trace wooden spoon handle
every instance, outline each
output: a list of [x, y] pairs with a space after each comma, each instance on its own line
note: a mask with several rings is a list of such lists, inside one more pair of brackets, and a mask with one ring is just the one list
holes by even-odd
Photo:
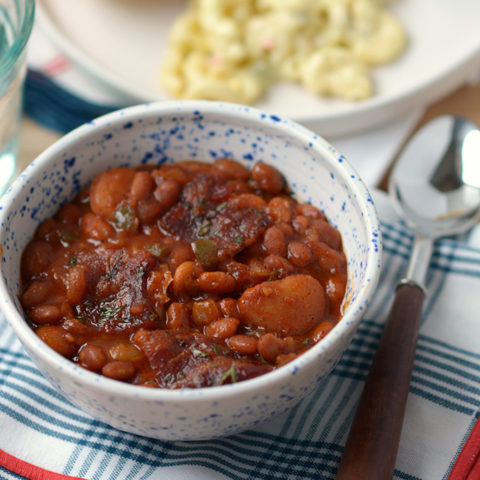
[[393, 474], [415, 354], [424, 296], [423, 289], [415, 284], [403, 284], [398, 287], [392, 308], [379, 343], [350, 431], [337, 475], [337, 480], [390, 480]]

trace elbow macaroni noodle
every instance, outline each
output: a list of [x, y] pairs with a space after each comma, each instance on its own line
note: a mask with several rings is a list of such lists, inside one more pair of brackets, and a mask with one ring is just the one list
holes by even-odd
[[169, 50], [162, 68], [161, 81], [165, 89], [174, 97], [187, 99], [200, 98], [250, 104], [258, 100], [272, 84], [278, 81], [298, 82], [315, 95], [340, 97], [350, 100], [362, 100], [372, 95], [374, 88], [368, 67], [391, 61], [404, 50], [406, 43], [405, 33], [401, 25], [385, 7], [388, 0], [192, 0], [187, 9], [175, 22], [170, 33]]

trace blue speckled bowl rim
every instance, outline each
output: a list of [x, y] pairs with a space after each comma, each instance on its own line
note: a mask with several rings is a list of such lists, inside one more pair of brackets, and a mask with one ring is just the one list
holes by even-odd
[[[211, 400], [223, 399], [251, 391], [262, 390], [296, 373], [301, 365], [318, 362], [320, 350], [326, 355], [328, 350], [338, 348], [337, 342], [350, 338], [360, 321], [375, 290], [380, 272], [382, 245], [379, 237], [376, 249], [369, 243], [365, 279], [356, 298], [347, 308], [342, 319], [327, 336], [299, 357], [284, 366], [258, 377], [233, 384], [195, 389], [170, 390], [145, 388], [112, 380], [82, 369], [82, 376], [78, 375], [78, 366], [55, 352], [38, 338], [15, 308], [2, 277], [0, 281], [0, 303], [2, 311], [22, 343], [41, 357], [43, 361], [60, 374], [70, 374], [78, 381], [110, 394], [116, 394], [130, 398], [142, 398], [148, 401], [176, 401], [188, 402], [196, 399]], [[17, 179], [0, 201], [0, 222], [6, 218], [26, 180], [36, 170], [45, 168], [48, 163], [79, 140], [83, 141], [98, 128], [123, 124], [127, 120], [135, 121], [146, 116], [191, 113], [198, 110], [204, 115], [223, 115], [227, 121], [232, 116], [248, 122], [270, 122], [269, 126], [282, 134], [288, 134], [307, 144], [311, 143], [312, 149], [320, 152], [333, 170], [341, 176], [355, 197], [362, 211], [368, 240], [379, 235], [380, 227], [378, 216], [369, 191], [355, 170], [337, 150], [323, 138], [292, 120], [277, 117], [254, 108], [231, 103], [202, 100], [187, 100], [146, 103], [123, 109], [107, 114], [77, 128], [61, 138], [49, 147], [32, 162]]]

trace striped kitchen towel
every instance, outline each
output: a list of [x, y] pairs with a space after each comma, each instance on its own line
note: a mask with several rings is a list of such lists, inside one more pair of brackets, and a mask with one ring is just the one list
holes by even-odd
[[[311, 395], [286, 414], [256, 429], [218, 440], [189, 442], [164, 442], [121, 432], [95, 420], [64, 400], [49, 384], [32, 363], [4, 319], [0, 317], [0, 451], [0, 479], [21, 479], [27, 470], [15, 474], [11, 461], [1, 463], [2, 458], [19, 459], [35, 466], [29, 478], [57, 478], [41, 475], [43, 469], [60, 474], [95, 480], [137, 480], [144, 479], [201, 480], [334, 479], [353, 414], [390, 306], [395, 286], [404, 273], [413, 237], [397, 223], [383, 223], [384, 269], [374, 299], [350, 346], [335, 369]], [[450, 239], [437, 243], [428, 277], [428, 290], [404, 424], [394, 476], [398, 480], [438, 480], [447, 478], [479, 415], [480, 409], [480, 250]]]

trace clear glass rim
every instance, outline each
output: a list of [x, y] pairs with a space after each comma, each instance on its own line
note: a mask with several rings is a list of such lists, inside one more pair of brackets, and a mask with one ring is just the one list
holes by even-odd
[[[19, 32], [20, 34], [8, 51], [5, 63], [0, 64], [0, 75], [3, 75], [11, 69], [22, 53], [30, 37], [33, 26], [35, 14], [35, 0], [25, 0], [25, 10]], [[19, 0], [14, 0], [17, 5]]]

